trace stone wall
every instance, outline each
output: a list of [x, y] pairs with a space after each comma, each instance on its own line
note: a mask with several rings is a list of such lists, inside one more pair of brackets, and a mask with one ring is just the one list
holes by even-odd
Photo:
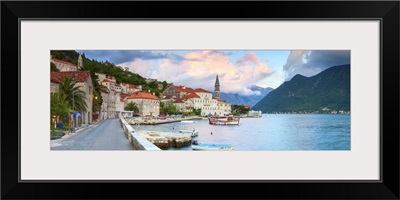
[[153, 150], [157, 151], [161, 150], [161, 149], [150, 142], [145, 138], [141, 136], [137, 133], [135, 131], [121, 116], [120, 119], [121, 125], [124, 131], [125, 135], [130, 142], [134, 150]]

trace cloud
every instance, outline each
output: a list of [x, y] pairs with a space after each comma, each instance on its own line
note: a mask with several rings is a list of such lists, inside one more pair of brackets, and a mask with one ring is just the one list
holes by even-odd
[[253, 84], [271, 74], [271, 69], [264, 63], [258, 61], [257, 55], [253, 54], [247, 54], [238, 60], [239, 62], [233, 62], [229, 61], [229, 54], [221, 51], [195, 51], [182, 56], [179, 63], [175, 62], [171, 57], [155, 60], [150, 60], [138, 59], [132, 62], [121, 63], [121, 66], [130, 68], [134, 72], [148, 78], [155, 78], [161, 81], [165, 80], [168, 82], [172, 82], [176, 85], [183, 85], [194, 88], [203, 88], [212, 92], [214, 91], [214, 87], [216, 75], [219, 76], [221, 87], [221, 92], [232, 93], [238, 93], [242, 95], [251, 95], [255, 93], [249, 89]]
[[144, 60], [154, 60], [167, 58], [171, 59], [174, 63], [178, 63], [182, 61], [184, 58], [182, 56], [161, 51], [154, 51], [134, 50], [82, 50], [81, 53], [85, 53], [86, 57], [92, 58], [97, 60], [100, 61], [105, 61], [107, 60], [117, 65], [121, 64], [119, 63], [124, 63], [134, 61], [139, 59]]
[[252, 65], [258, 64], [258, 58], [256, 54], [254, 53], [247, 53], [249, 54], [245, 54], [242, 58], [237, 61], [236, 62], [235, 64], [239, 66], [250, 65], [254, 64]]
[[285, 79], [290, 80], [294, 75], [299, 74], [309, 77], [315, 75], [324, 70], [328, 68], [333, 66], [346, 64], [350, 64], [350, 50], [314, 50], [312, 51], [291, 51], [290, 55], [288, 56], [286, 64], [282, 67], [285, 74]]

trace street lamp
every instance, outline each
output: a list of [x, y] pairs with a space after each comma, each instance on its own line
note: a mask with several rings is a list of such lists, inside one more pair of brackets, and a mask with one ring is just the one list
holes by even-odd
[[[74, 113], [75, 115], [74, 104], [74, 96], [75, 90], [74, 92], [74, 88], [73, 86], [72, 88], [72, 96], [73, 100], [72, 104], [73, 118], [73, 124], [71, 132], [74, 133], [75, 133], [75, 120]], [[75, 82], [75, 77], [79, 74], [75, 73], [72, 78], [71, 83], [74, 87]]]
[[[72, 118], [73, 116], [72, 124], [72, 128], [71, 133], [75, 133], [75, 121], [74, 112], [75, 114], [74, 107], [74, 90], [72, 87], [72, 113], [73, 111]], [[71, 83], [73, 86], [75, 82], [75, 78], [73, 77], [72, 77]]]

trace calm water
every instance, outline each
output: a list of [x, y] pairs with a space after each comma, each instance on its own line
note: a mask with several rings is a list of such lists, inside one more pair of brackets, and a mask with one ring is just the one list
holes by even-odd
[[[224, 126], [222, 125], [209, 125], [207, 120], [196, 120], [194, 124], [183, 123], [179, 122], [175, 123], [156, 125], [141, 125], [140, 130], [149, 130], [171, 132], [176, 132], [181, 129], [192, 129], [193, 127], [199, 132], [199, 136], [194, 138], [200, 143], [233, 144], [235, 151], [240, 150], [350, 150], [350, 115], [311, 114], [263, 114], [262, 118], [242, 118], [239, 125]], [[190, 146], [179, 149], [170, 149], [173, 150], [191, 150]], [[136, 129], [138, 127], [132, 126]]]

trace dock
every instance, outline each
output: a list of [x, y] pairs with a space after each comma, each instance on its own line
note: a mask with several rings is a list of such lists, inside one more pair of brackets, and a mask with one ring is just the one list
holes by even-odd
[[154, 119], [138, 118], [134, 118], [128, 119], [130, 118], [125, 119], [129, 124], [134, 125], [138, 125], [136, 124], [143, 125], [154, 125], [172, 123], [179, 122], [189, 120], [196, 120], [203, 119], [200, 117], [186, 117], [184, 118], [174, 118], [158, 119]]
[[147, 131], [139, 131], [138, 134], [146, 139], [158, 147], [162, 149], [166, 149], [170, 147], [174, 147], [179, 148], [181, 147], [190, 145], [192, 141], [192, 137], [188, 134], [177, 133], [169, 132], [148, 131]]

